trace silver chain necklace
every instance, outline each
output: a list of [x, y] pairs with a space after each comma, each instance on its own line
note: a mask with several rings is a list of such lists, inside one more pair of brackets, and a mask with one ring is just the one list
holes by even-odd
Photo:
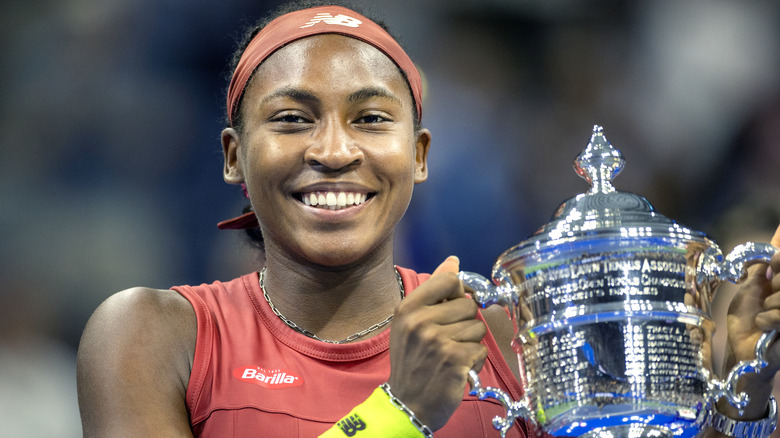
[[[261, 271], [259, 277], [259, 284], [263, 292], [264, 297], [274, 314], [279, 318], [287, 325], [294, 330], [309, 337], [322, 342], [334, 344], [342, 344], [354, 341], [366, 335], [383, 327], [391, 322], [393, 318], [392, 314], [383, 321], [373, 325], [366, 329], [353, 334], [342, 340], [338, 341], [329, 340], [320, 338], [315, 334], [301, 327], [280, 313], [273, 304], [266, 290], [264, 282], [265, 278], [266, 268], [264, 267]], [[395, 271], [400, 291], [401, 299], [403, 299], [405, 295], [402, 279], [397, 269]]]

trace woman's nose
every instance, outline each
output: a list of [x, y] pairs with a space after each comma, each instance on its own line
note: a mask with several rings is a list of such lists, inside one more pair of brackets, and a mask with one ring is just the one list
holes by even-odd
[[307, 164], [315, 166], [321, 166], [326, 168], [322, 170], [338, 170], [358, 164], [362, 162], [364, 158], [363, 152], [354, 139], [348, 132], [348, 127], [342, 123], [332, 122], [325, 125], [314, 135], [312, 143], [307, 149], [304, 157]]

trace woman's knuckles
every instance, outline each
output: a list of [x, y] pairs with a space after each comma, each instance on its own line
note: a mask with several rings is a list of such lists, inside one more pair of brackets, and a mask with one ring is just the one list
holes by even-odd
[[756, 324], [760, 329], [765, 330], [773, 330], [780, 329], [780, 309], [770, 309], [765, 311], [758, 314], [755, 319]]

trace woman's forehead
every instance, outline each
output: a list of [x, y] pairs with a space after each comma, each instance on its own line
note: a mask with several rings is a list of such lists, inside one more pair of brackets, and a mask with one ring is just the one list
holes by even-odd
[[334, 88], [356, 86], [360, 84], [364, 86], [371, 84], [384, 86], [397, 93], [408, 89], [405, 78], [392, 60], [379, 50], [371, 45], [351, 37], [334, 34], [321, 34], [297, 40], [286, 45], [268, 57], [258, 68], [254, 74], [249, 88], [273, 89], [282, 86], [330, 87]]

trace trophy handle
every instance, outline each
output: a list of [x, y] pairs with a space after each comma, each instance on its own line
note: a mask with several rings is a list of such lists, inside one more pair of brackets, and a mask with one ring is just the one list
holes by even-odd
[[[736, 247], [721, 261], [722, 257], [718, 251], [705, 254], [705, 259], [709, 260], [710, 266], [704, 268], [720, 280], [727, 280], [733, 283], [737, 283], [747, 275], [747, 265], [757, 262], [769, 263], [772, 257], [778, 250], [773, 245], [751, 242], [747, 242]], [[736, 408], [741, 412], [747, 405], [750, 399], [749, 395], [743, 392], [736, 394], [737, 381], [742, 375], [752, 372], [756, 373], [767, 365], [765, 358], [768, 348], [777, 339], [777, 331], [773, 330], [762, 334], [755, 348], [756, 359], [747, 361], [742, 361], [735, 365], [723, 382], [717, 381], [713, 382], [713, 402], [723, 396]]]
[[743, 375], [751, 372], [756, 373], [767, 365], [765, 357], [768, 347], [777, 339], [777, 331], [773, 330], [763, 334], [757, 343], [755, 351], [756, 358], [749, 361], [742, 361], [735, 365], [729, 373], [727, 377], [723, 382], [715, 380], [712, 384], [714, 387], [712, 400], [715, 401], [724, 396], [730, 404], [739, 410], [741, 415], [743, 409], [747, 406], [750, 400], [750, 396], [745, 392], [736, 393], [738, 379]]
[[520, 401], [513, 401], [510, 395], [498, 388], [488, 387], [483, 387], [476, 371], [470, 370], [468, 374], [468, 381], [471, 388], [469, 394], [477, 397], [481, 400], [488, 398], [492, 398], [497, 400], [503, 405], [506, 410], [506, 417], [497, 416], [493, 418], [492, 422], [495, 429], [499, 430], [502, 438], [505, 438], [506, 434], [518, 418], [531, 419], [532, 415], [530, 410], [524, 402]]
[[458, 278], [467, 286], [474, 290], [474, 295], [471, 297], [483, 308], [498, 304], [507, 308], [512, 314], [512, 308], [517, 300], [517, 295], [511, 287], [497, 286], [481, 275], [473, 272], [462, 271], [458, 273]]
[[[493, 420], [493, 425], [495, 429], [499, 430], [503, 438], [519, 417], [528, 420], [532, 419], [532, 415], [525, 402], [521, 401], [517, 402], [512, 399], [510, 395], [498, 388], [488, 387], [483, 387], [476, 371], [470, 370], [468, 374], [468, 379], [470, 387], [469, 395], [476, 396], [481, 400], [492, 398], [498, 400], [504, 407], [506, 411], [506, 417], [496, 416]], [[517, 294], [511, 286], [497, 286], [481, 275], [476, 273], [463, 271], [458, 273], [458, 277], [465, 285], [474, 290], [472, 297], [482, 308], [497, 304], [506, 307], [512, 315], [512, 307], [517, 303]]]
[[733, 283], [737, 283], [745, 277], [747, 273], [746, 267], [750, 264], [757, 262], [770, 263], [772, 256], [780, 250], [769, 244], [752, 242], [747, 242], [737, 246], [725, 257], [725, 261], [721, 265], [721, 271], [719, 276], [719, 280], [727, 280]]

